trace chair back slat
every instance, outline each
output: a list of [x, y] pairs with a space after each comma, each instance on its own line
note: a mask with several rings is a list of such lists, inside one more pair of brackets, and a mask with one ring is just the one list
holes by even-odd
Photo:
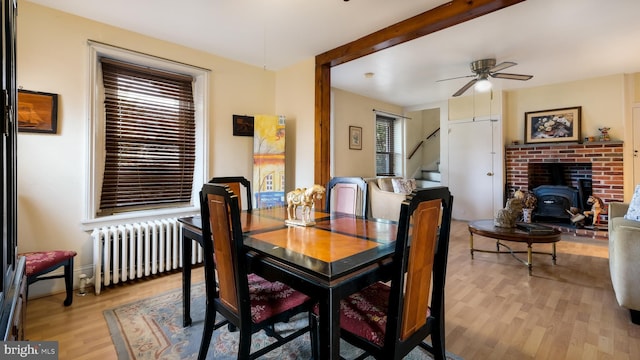
[[406, 288], [404, 296], [404, 307], [401, 334], [403, 340], [407, 338], [426, 323], [429, 309], [429, 301], [434, 257], [440, 219], [441, 201], [438, 199], [421, 202], [413, 212], [413, 226], [411, 230], [411, 241], [409, 251], [409, 258], [407, 267]]
[[238, 202], [242, 208], [243, 201], [242, 188], [245, 187], [247, 211], [252, 212], [252, 203], [251, 186], [249, 180], [241, 176], [230, 176], [228, 177], [215, 177], [211, 178], [208, 182], [214, 184], [227, 185], [238, 198]]
[[338, 212], [351, 214], [356, 215], [358, 210], [358, 188], [356, 184], [336, 184], [331, 192], [331, 196], [333, 196], [332, 204], [334, 204], [333, 209], [329, 209], [329, 211], [334, 212]]
[[434, 352], [444, 354], [444, 293], [453, 197], [446, 186], [426, 189], [414, 190], [401, 205], [395, 249], [393, 260], [392, 278], [384, 339], [384, 346], [380, 354], [392, 358], [402, 358], [431, 334]]
[[242, 203], [242, 199], [241, 188], [240, 183], [236, 182], [234, 183], [225, 183], [232, 191], [234, 194], [238, 196], [238, 202], [241, 203]]
[[236, 275], [233, 268], [233, 252], [232, 247], [233, 242], [230, 231], [228, 207], [223, 196], [212, 194], [207, 194], [210, 221], [214, 255], [218, 277], [223, 279], [234, 280], [232, 281], [221, 281], [219, 284], [219, 295], [221, 302], [238, 314], [238, 307], [236, 283], [235, 279]]
[[333, 177], [328, 183], [326, 187], [327, 194], [326, 199], [325, 209], [330, 212], [337, 212], [350, 214], [358, 216], [366, 217], [367, 189], [366, 181], [361, 177]]

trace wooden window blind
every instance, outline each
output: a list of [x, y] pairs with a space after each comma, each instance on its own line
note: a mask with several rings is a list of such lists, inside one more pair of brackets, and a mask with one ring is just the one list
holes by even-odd
[[396, 119], [394, 118], [377, 115], [376, 118], [376, 176], [395, 176], [394, 158], [395, 156], [394, 151], [395, 147], [394, 146], [395, 136], [394, 132]]
[[105, 95], [105, 166], [98, 215], [103, 216], [121, 212], [188, 205], [191, 201], [195, 158], [195, 125], [192, 77], [130, 64], [106, 58], [100, 58]]

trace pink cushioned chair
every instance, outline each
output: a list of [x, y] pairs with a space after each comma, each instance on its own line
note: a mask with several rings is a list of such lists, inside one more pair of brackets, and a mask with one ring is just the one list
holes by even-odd
[[[72, 304], [73, 276], [73, 265], [74, 257], [78, 254], [74, 251], [56, 250], [51, 251], [30, 252], [18, 254], [26, 257], [26, 266], [27, 284], [30, 285], [40, 280], [59, 278], [65, 278], [66, 298], [63, 305], [68, 306]], [[64, 275], [55, 275], [43, 276], [62, 266], [64, 266]]]

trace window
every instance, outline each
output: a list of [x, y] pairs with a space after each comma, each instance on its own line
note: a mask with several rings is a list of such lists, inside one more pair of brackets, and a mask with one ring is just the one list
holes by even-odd
[[273, 186], [273, 174], [270, 174], [265, 177], [265, 190], [268, 191], [273, 191], [274, 187]]
[[192, 191], [195, 154], [195, 127], [192, 77], [150, 69], [106, 58], [100, 58], [105, 96], [105, 164], [98, 216], [140, 209], [171, 207], [189, 205]]
[[376, 115], [376, 176], [392, 176], [396, 175], [395, 156], [396, 140], [395, 131], [396, 119], [388, 116]]
[[90, 41], [90, 107], [88, 134], [88, 150], [87, 194], [84, 223], [90, 228], [128, 219], [155, 218], [162, 216], [176, 216], [192, 214], [198, 210], [197, 194], [202, 183], [206, 181], [206, 154], [205, 147], [208, 70]]

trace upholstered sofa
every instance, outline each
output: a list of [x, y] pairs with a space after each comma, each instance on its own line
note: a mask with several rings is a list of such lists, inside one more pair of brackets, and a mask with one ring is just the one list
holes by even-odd
[[368, 205], [367, 216], [371, 218], [391, 220], [394, 221], [398, 221], [399, 217], [401, 204], [406, 198], [406, 194], [402, 193], [394, 192], [392, 183], [392, 179], [403, 179], [399, 177], [379, 177], [377, 178], [371, 178], [367, 179]]
[[608, 225], [609, 235], [609, 257], [610, 273], [613, 287], [617, 301], [619, 305], [630, 310], [631, 320], [634, 324], [640, 324], [640, 221], [629, 220], [624, 217], [628, 209], [629, 204], [612, 202], [608, 204], [609, 206], [609, 221]]

